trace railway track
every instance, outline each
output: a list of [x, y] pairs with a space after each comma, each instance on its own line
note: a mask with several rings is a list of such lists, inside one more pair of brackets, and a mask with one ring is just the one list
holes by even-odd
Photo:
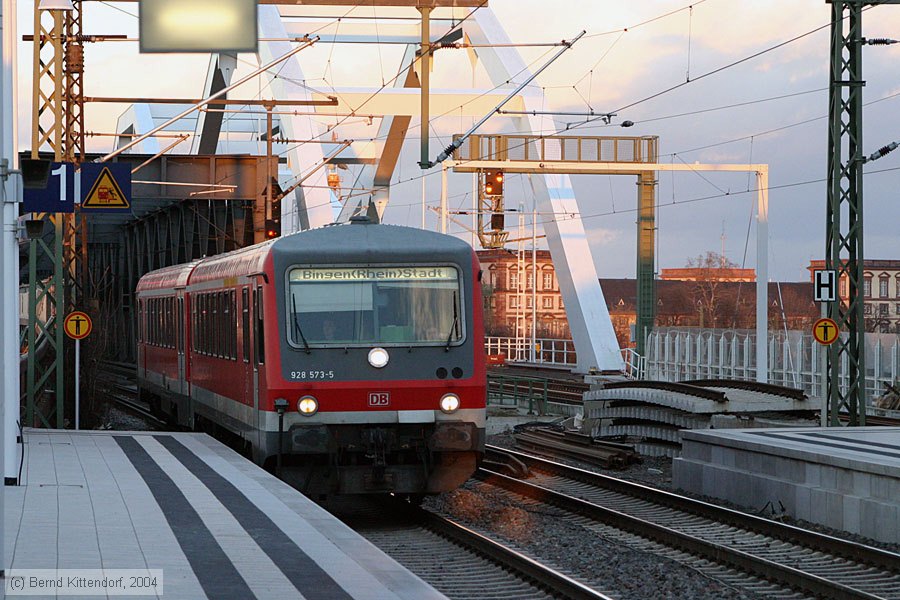
[[326, 507], [364, 537], [449, 598], [463, 600], [497, 600], [514, 598], [520, 600], [567, 598], [575, 600], [610, 600], [610, 596], [596, 590], [510, 547], [434, 513], [393, 499], [355, 498], [351, 500], [344, 499], [342, 507]]
[[99, 379], [105, 394], [111, 401], [129, 413], [143, 419], [151, 426], [158, 429], [167, 429], [166, 423], [158, 418], [152, 413], [148, 404], [139, 399], [134, 365], [128, 363], [104, 362], [99, 375]]
[[507, 453], [528, 465], [533, 475], [527, 483], [483, 469], [475, 476], [485, 484], [513, 495], [516, 502], [534, 505], [553, 505], [586, 528], [612, 539], [675, 559], [730, 585], [772, 597], [786, 598], [807, 597], [823, 598], [900, 599], [900, 555], [890, 552], [732, 510], [664, 491], [590, 472], [506, 449], [488, 447], [489, 455], [495, 452]]

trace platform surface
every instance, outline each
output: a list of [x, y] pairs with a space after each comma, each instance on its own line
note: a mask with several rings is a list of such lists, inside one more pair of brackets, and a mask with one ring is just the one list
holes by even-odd
[[816, 463], [893, 476], [900, 479], [900, 427], [853, 427], [833, 428], [808, 427], [784, 429], [780, 428], [759, 429], [713, 430], [684, 432], [684, 439], [703, 441], [727, 447], [744, 449], [770, 453]]
[[673, 485], [678, 488], [730, 501], [754, 510], [776, 507], [797, 518], [863, 535], [883, 542], [900, 543], [900, 427], [809, 428], [736, 429], [685, 431], [682, 438], [682, 455], [673, 462]]
[[445, 598], [441, 594], [301, 494], [204, 434], [141, 432], [135, 433], [26, 430], [22, 485], [6, 488], [5, 527], [5, 558], [7, 573], [22, 569], [162, 569], [164, 599], [292, 598], [319, 599], [404, 599]]

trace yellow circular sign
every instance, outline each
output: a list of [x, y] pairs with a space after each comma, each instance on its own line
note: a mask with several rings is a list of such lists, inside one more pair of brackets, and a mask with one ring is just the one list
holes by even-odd
[[813, 326], [813, 335], [816, 341], [823, 345], [831, 345], [837, 338], [839, 334], [839, 329], [836, 322], [829, 318], [822, 318], [817, 320]]
[[86, 313], [79, 311], [74, 311], [66, 316], [64, 323], [64, 330], [69, 337], [76, 340], [84, 339], [92, 332], [92, 322], [90, 318]]

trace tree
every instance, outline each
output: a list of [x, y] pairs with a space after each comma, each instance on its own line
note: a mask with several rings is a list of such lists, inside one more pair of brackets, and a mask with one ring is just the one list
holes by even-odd
[[725, 315], [726, 308], [722, 302], [723, 282], [733, 280], [733, 269], [739, 268], [737, 264], [730, 261], [725, 256], [713, 251], [709, 251], [696, 257], [687, 259], [686, 267], [695, 270], [692, 278], [695, 284], [692, 291], [693, 300], [699, 313], [699, 327], [716, 327]]

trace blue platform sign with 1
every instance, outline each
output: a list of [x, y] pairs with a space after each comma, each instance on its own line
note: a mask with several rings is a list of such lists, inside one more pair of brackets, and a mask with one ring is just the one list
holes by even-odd
[[74, 212], [76, 197], [77, 193], [75, 179], [75, 169], [73, 163], [63, 162], [52, 162], [47, 188], [41, 189], [23, 189], [23, 212], [52, 213], [70, 213]]

